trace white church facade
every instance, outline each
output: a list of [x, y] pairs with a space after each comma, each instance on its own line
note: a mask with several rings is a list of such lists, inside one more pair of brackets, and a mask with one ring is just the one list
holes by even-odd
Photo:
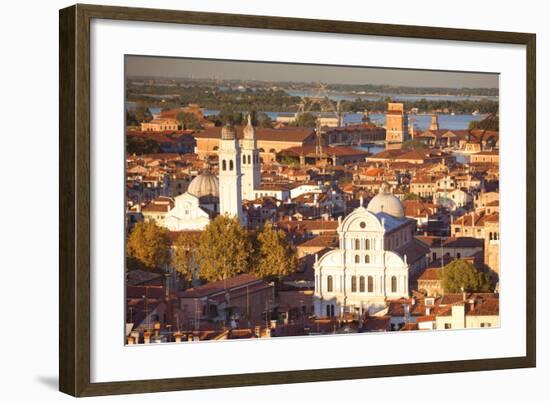
[[342, 220], [340, 219], [337, 231], [339, 238], [339, 248], [328, 252], [314, 263], [315, 279], [314, 308], [316, 316], [343, 316], [348, 313], [356, 317], [375, 313], [385, 308], [388, 301], [409, 296], [409, 266], [406, 253], [400, 253], [401, 250], [407, 249], [414, 239], [415, 224], [414, 220], [406, 218], [400, 201], [384, 187], [370, 202], [367, 208], [360, 206]]

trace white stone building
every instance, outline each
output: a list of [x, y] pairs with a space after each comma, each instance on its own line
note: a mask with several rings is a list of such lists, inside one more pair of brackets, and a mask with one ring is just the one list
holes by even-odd
[[315, 262], [315, 283], [314, 304], [316, 316], [341, 316], [348, 314], [363, 316], [365, 312], [376, 313], [387, 306], [387, 301], [409, 296], [409, 266], [405, 250], [415, 241], [413, 236], [415, 227], [414, 220], [406, 218], [400, 201], [383, 186], [379, 194], [372, 199], [366, 209], [361, 205], [340, 222], [337, 231], [339, 238], [339, 248], [328, 252]]
[[219, 186], [217, 177], [206, 170], [193, 179], [189, 185], [187, 192], [174, 198], [174, 207], [167, 213], [162, 221], [161, 225], [172, 231], [197, 230], [203, 230], [215, 214], [219, 212]]

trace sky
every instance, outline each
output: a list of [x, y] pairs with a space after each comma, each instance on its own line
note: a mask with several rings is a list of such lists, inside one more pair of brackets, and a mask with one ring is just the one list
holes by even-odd
[[310, 64], [296, 64], [238, 61], [230, 61], [140, 56], [126, 56], [126, 73], [130, 76], [150, 76], [168, 78], [204, 78], [275, 81], [314, 82], [349, 84], [383, 84], [399, 86], [423, 87], [474, 88], [498, 88], [498, 74], [467, 72], [460, 72], [354, 67], [330, 66]]

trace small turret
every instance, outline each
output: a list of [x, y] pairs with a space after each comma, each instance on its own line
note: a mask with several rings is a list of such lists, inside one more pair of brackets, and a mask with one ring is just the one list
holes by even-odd
[[438, 116], [439, 115], [435, 114], [431, 116], [431, 122], [429, 130], [434, 131], [440, 130], [439, 129]]
[[243, 133], [244, 135], [244, 139], [255, 140], [256, 138], [256, 132], [254, 127], [252, 124], [251, 116], [252, 115], [248, 114], [247, 124], [244, 129]]
[[234, 127], [228, 122], [222, 129], [221, 132], [221, 139], [224, 140], [234, 140], [236, 137], [236, 132]]

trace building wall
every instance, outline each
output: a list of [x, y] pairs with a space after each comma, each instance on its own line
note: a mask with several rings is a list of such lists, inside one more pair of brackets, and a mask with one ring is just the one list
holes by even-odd
[[404, 107], [402, 103], [388, 103], [388, 112], [390, 112], [386, 114], [386, 141], [391, 142], [405, 142], [408, 138], [408, 120], [406, 115], [404, 112]]
[[[301, 146], [313, 145], [315, 141], [313, 136], [310, 137], [313, 138], [302, 141], [288, 141], [266, 140], [257, 140], [257, 147], [259, 151], [260, 158], [263, 162], [274, 161], [277, 153], [281, 151], [292, 147]], [[204, 158], [208, 156], [216, 155], [219, 147], [220, 138], [205, 138], [197, 137], [196, 140], [197, 145], [196, 148], [196, 152], [200, 158]], [[239, 140], [239, 145], [242, 146], [242, 140]]]
[[500, 318], [498, 315], [482, 316], [467, 316], [463, 317], [459, 316], [436, 316], [436, 330], [441, 330], [445, 329], [445, 324], [449, 324], [451, 325], [450, 329], [477, 328], [481, 328], [483, 324], [490, 324], [490, 327], [500, 327]]
[[486, 222], [485, 226], [484, 249], [484, 260], [486, 265], [490, 267], [493, 272], [498, 275], [500, 271], [500, 233], [499, 222]]
[[172, 119], [155, 119], [150, 122], [141, 123], [141, 131], [151, 132], [174, 131], [178, 130], [179, 126], [177, 121]]

